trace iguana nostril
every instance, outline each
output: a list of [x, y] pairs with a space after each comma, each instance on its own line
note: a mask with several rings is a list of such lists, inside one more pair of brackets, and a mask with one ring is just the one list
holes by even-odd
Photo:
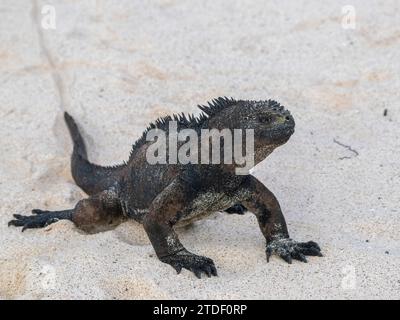
[[288, 122], [289, 120], [290, 122], [291, 118], [290, 116], [286, 116], [285, 118]]

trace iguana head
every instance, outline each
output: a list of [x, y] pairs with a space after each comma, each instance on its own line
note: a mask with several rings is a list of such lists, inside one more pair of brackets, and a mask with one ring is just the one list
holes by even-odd
[[292, 134], [294, 133], [295, 123], [293, 118], [288, 110], [275, 101], [271, 100], [266, 101], [239, 101], [238, 105], [235, 109], [235, 113], [237, 112], [235, 128], [248, 129], [254, 129], [254, 154], [255, 163], [258, 163], [264, 159], [277, 147], [287, 142]]
[[[243, 130], [250, 129], [254, 129], [254, 142], [255, 162], [257, 163], [261, 161], [266, 157], [277, 147], [287, 142], [294, 132], [295, 122], [289, 111], [287, 110], [277, 102], [272, 100], [260, 101], [245, 101], [241, 100], [237, 101], [230, 99], [219, 98], [213, 103], [221, 106], [217, 112], [213, 112], [210, 122], [211, 127], [217, 127], [220, 129], [226, 128]], [[208, 112], [216, 110], [211, 109], [206, 109]]]
[[254, 129], [255, 139], [259, 141], [264, 145], [280, 145], [286, 142], [294, 132], [295, 124], [294, 120], [289, 111], [275, 101], [271, 100], [266, 101], [239, 101], [234, 111], [236, 120], [235, 128], [246, 129]]

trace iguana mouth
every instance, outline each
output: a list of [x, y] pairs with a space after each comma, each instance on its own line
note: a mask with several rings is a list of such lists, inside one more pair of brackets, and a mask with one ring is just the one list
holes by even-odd
[[261, 137], [266, 139], [269, 141], [274, 142], [274, 144], [279, 143], [283, 143], [287, 141], [295, 131], [295, 130], [294, 126], [290, 125], [279, 125], [281, 126], [275, 128], [272, 130], [268, 130], [264, 131], [261, 133]]

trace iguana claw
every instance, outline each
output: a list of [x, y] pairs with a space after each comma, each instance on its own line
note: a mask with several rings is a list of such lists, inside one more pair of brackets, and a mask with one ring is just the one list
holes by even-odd
[[272, 241], [268, 244], [266, 249], [267, 261], [268, 263], [272, 254], [275, 254], [279, 256], [288, 263], [291, 264], [293, 259], [301, 261], [307, 264], [307, 260], [306, 256], [316, 256], [323, 257], [321, 250], [317, 243], [311, 241], [303, 243], [298, 242], [288, 238], [284, 238], [282, 239], [276, 239]]
[[169, 256], [163, 257], [160, 260], [165, 263], [170, 264], [177, 272], [179, 275], [183, 268], [193, 272], [196, 276], [196, 277], [200, 279], [202, 273], [206, 274], [209, 277], [218, 275], [216, 268], [212, 259], [206, 257], [193, 254], [185, 250]]

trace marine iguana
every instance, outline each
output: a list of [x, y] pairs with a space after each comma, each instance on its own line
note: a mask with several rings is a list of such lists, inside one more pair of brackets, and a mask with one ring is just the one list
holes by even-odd
[[198, 106], [203, 112], [198, 116], [177, 115], [160, 118], [149, 126], [133, 146], [128, 161], [116, 166], [104, 167], [89, 162], [84, 141], [73, 118], [66, 112], [64, 117], [73, 142], [73, 151], [71, 159], [71, 171], [76, 184], [90, 196], [86, 199], [80, 200], [74, 209], [59, 211], [32, 210], [33, 216], [15, 215], [8, 225], [23, 227], [22, 231], [28, 228], [42, 228], [61, 219], [71, 220], [77, 227], [89, 233], [110, 228], [127, 219], [134, 219], [142, 224], [159, 259], [163, 262], [169, 264], [179, 273], [184, 268], [190, 270], [200, 279], [203, 272], [208, 276], [217, 276], [217, 271], [212, 259], [189, 252], [181, 243], [173, 227], [204, 217], [217, 211], [242, 214], [248, 210], [256, 215], [260, 228], [266, 240], [267, 262], [272, 254], [276, 254], [290, 264], [293, 258], [307, 263], [306, 256], [322, 256], [320, 248], [316, 242], [298, 242], [291, 239], [279, 204], [273, 193], [252, 175], [236, 175], [232, 166], [223, 163], [218, 165], [190, 164], [149, 164], [146, 160], [146, 150], [152, 142], [146, 141], [146, 133], [151, 129], [158, 128], [168, 131], [167, 122], [176, 120], [180, 129], [190, 128], [198, 130], [205, 128], [254, 129], [254, 138], [255, 162], [258, 163], [264, 159], [277, 147], [287, 142], [294, 132], [295, 122], [289, 111], [275, 101], [249, 101], [219, 98], [205, 106]]

